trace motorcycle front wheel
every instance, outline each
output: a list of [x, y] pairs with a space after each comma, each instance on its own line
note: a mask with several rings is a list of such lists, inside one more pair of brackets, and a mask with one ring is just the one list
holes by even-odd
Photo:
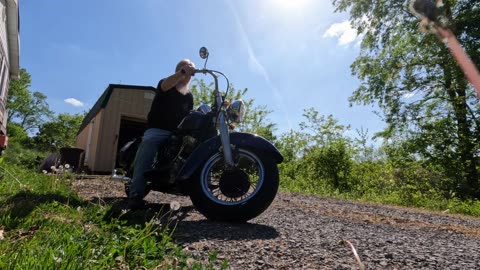
[[277, 166], [273, 159], [263, 153], [257, 153], [249, 149], [238, 149], [234, 154], [234, 158], [235, 168], [226, 168], [222, 153], [217, 153], [208, 159], [198, 172], [197, 176], [194, 180], [190, 196], [193, 203], [197, 210], [209, 219], [215, 221], [238, 222], [245, 222], [259, 215], [267, 209], [275, 197], [278, 189], [279, 182], [279, 178]]

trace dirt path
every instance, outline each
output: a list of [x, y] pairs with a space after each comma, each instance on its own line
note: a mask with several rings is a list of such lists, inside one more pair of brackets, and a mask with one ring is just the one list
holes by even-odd
[[[182, 219], [178, 223], [174, 235], [175, 240], [184, 246], [186, 251], [194, 255], [200, 255], [217, 250], [219, 259], [228, 259], [231, 269], [360, 269], [351, 250], [345, 240], [351, 241], [367, 269], [480, 269], [480, 219], [431, 212], [420, 210], [328, 199], [314, 196], [280, 193], [266, 212], [246, 224], [237, 225], [207, 222], [201, 214], [194, 210], [189, 199], [153, 192], [146, 199], [153, 204], [169, 203], [177, 200], [181, 206]], [[85, 198], [124, 198], [123, 185], [105, 178], [99, 179], [77, 180], [74, 185], [79, 194]]]

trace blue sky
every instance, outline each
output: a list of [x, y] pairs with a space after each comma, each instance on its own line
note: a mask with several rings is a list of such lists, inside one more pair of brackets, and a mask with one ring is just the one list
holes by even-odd
[[303, 109], [313, 107], [324, 115], [331, 114], [343, 124], [356, 128], [367, 128], [372, 133], [381, 130], [384, 125], [372, 111], [373, 107], [349, 106], [348, 98], [360, 82], [351, 75], [349, 66], [359, 53], [358, 38], [347, 22], [348, 15], [335, 13], [330, 0], [136, 0], [93, 0], [75, 1], [53, 0], [21, 0], [20, 5], [21, 27], [21, 64], [32, 76], [32, 90], [47, 94], [49, 106], [57, 113], [65, 112], [72, 113], [88, 111], [109, 84], [114, 83], [156, 86], [158, 80], [172, 73], [175, 65], [181, 58], [189, 58], [199, 66], [204, 65], [198, 55], [198, 49], [202, 46], [208, 47], [210, 52], [208, 67], [223, 71], [236, 88], [249, 88], [247, 98], [254, 98], [257, 105], [266, 105], [273, 112], [269, 118], [278, 125], [278, 134], [293, 128], [297, 130], [302, 118]]

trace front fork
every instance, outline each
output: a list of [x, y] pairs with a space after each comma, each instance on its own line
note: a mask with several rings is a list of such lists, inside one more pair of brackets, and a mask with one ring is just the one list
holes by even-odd
[[[234, 167], [234, 164], [232, 154], [232, 148], [231, 150], [229, 131], [226, 121], [225, 110], [222, 108], [224, 107], [223, 100], [219, 91], [215, 90], [214, 92], [216, 100], [217, 107], [219, 111], [218, 120], [217, 118], [219, 129], [221, 142], [222, 146], [222, 150], [224, 155], [224, 160], [227, 167], [228, 168]], [[215, 84], [217, 90], [218, 88], [217, 79], [215, 76]]]
[[229, 132], [228, 127], [225, 120], [225, 112], [221, 111], [219, 115], [219, 120], [218, 118], [219, 123], [220, 137], [221, 140], [225, 163], [229, 168], [234, 167], [233, 157], [232, 156], [232, 151], [230, 141]]
[[232, 154], [232, 151], [230, 143], [229, 130], [226, 121], [223, 98], [220, 93], [218, 86], [218, 78], [217, 76], [213, 71], [202, 71], [213, 75], [215, 86], [214, 94], [218, 112], [218, 119], [216, 119], [219, 129], [221, 142], [222, 146], [222, 150], [224, 155], [224, 160], [227, 168], [231, 168], [235, 166], [234, 165]]

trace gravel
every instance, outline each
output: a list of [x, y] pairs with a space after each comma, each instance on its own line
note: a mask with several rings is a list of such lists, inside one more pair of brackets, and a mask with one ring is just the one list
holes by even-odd
[[[182, 197], [153, 192], [145, 199], [152, 205], [161, 205], [176, 201], [181, 205], [176, 222], [176, 228], [173, 236], [176, 242], [184, 246], [184, 251], [196, 257], [203, 257], [217, 250], [219, 260], [228, 260], [231, 269], [361, 269], [347, 240], [352, 243], [366, 269], [480, 269], [480, 219], [462, 216], [416, 209], [340, 200], [298, 194], [280, 193], [266, 212], [245, 224], [230, 224], [209, 222], [193, 208], [188, 197]], [[125, 197], [122, 183], [105, 178], [77, 180], [74, 185], [80, 196], [90, 199], [109, 201], [113, 199], [120, 200]]]

